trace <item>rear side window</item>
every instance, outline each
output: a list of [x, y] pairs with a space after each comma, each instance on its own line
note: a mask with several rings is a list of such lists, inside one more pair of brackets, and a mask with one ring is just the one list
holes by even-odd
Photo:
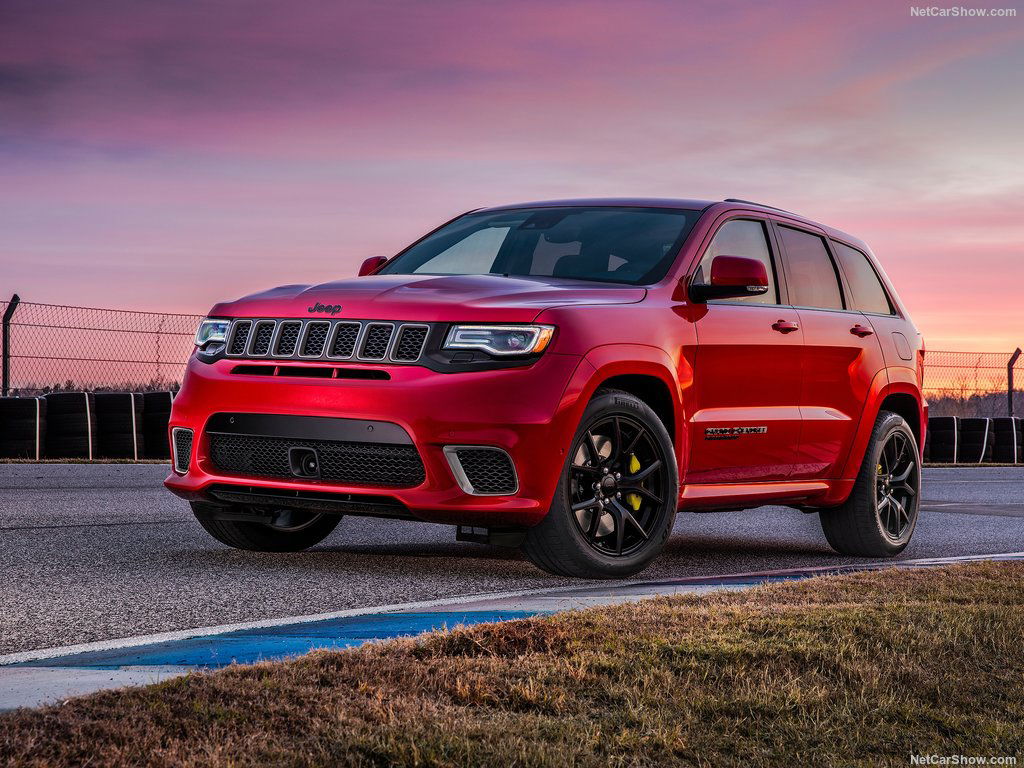
[[833, 241], [833, 247], [849, 284], [856, 308], [863, 312], [879, 314], [892, 314], [892, 306], [875, 270], [864, 253], [842, 243]]
[[842, 295], [837, 274], [823, 238], [817, 235], [781, 225], [779, 231], [786, 252], [787, 282], [791, 304], [801, 307], [833, 309], [844, 309]]
[[707, 283], [710, 278], [711, 264], [714, 258], [719, 255], [736, 256], [754, 259], [762, 262], [765, 266], [769, 281], [770, 289], [766, 294], [729, 298], [728, 302], [778, 304], [778, 296], [774, 268], [768, 243], [764, 224], [760, 221], [735, 219], [727, 222], [720, 228], [709, 245], [694, 276], [693, 282], [699, 284]]

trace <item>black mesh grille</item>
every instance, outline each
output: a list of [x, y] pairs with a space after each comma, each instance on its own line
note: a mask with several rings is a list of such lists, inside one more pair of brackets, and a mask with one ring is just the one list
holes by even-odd
[[302, 325], [300, 322], [285, 322], [280, 324], [280, 329], [275, 350], [275, 355], [286, 356], [294, 355]]
[[427, 327], [414, 326], [403, 328], [399, 337], [392, 355], [393, 359], [404, 361], [414, 361], [418, 359], [421, 353], [427, 334]]
[[230, 354], [237, 355], [244, 354], [251, 329], [251, 321], [236, 323], [230, 350]]
[[464, 472], [474, 492], [487, 494], [514, 493], [517, 488], [516, 476], [510, 457], [501, 450], [482, 448], [466, 448], [456, 450], [456, 454]]
[[210, 441], [210, 459], [217, 469], [229, 473], [279, 478], [293, 478], [287, 449], [294, 447], [313, 448], [318, 453], [321, 479], [345, 484], [396, 487], [411, 487], [422, 483], [425, 477], [423, 464], [415, 447], [406, 445], [360, 443], [253, 436], [210, 432], [208, 436]]
[[193, 440], [193, 431], [185, 429], [178, 429], [173, 431], [174, 443], [174, 470], [183, 474], [187, 471], [190, 464]]
[[317, 357], [323, 354], [330, 326], [328, 323], [311, 323], [307, 328], [306, 334], [300, 354], [306, 356]]
[[367, 330], [365, 338], [360, 352], [360, 356], [367, 359], [383, 359], [386, 355], [389, 342], [394, 328], [388, 324], [369, 324]]
[[252, 353], [260, 356], [268, 354], [275, 326], [274, 321], [262, 322], [257, 324], [253, 346]]
[[338, 324], [335, 337], [330, 352], [330, 356], [341, 357], [350, 357], [353, 353], [360, 326], [354, 322], [350, 324]]

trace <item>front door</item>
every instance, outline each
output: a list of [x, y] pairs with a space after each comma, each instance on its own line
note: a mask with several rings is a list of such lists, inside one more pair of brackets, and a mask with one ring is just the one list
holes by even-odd
[[689, 422], [691, 453], [684, 481], [688, 484], [765, 482], [789, 479], [797, 461], [800, 430], [801, 357], [803, 348], [803, 333], [796, 310], [785, 304], [777, 274], [777, 263], [767, 222], [755, 219], [733, 217], [720, 226], [706, 250], [692, 280], [701, 283], [709, 272], [711, 260], [719, 254], [759, 259], [765, 264], [771, 287], [768, 294], [717, 301], [691, 307], [697, 335], [697, 348], [694, 365], [695, 408]]

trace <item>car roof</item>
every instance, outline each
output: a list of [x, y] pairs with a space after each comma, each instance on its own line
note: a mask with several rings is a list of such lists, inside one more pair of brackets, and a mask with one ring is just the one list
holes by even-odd
[[620, 198], [582, 198], [549, 200], [525, 202], [480, 208], [471, 212], [494, 212], [527, 208], [556, 207], [631, 207], [664, 208], [704, 211], [713, 207], [717, 208], [717, 212], [725, 212], [731, 210], [751, 210], [785, 216], [822, 229], [831, 237], [865, 249], [866, 245], [861, 239], [837, 229], [820, 223], [798, 214], [771, 205], [733, 198], [721, 200], [629, 197]]

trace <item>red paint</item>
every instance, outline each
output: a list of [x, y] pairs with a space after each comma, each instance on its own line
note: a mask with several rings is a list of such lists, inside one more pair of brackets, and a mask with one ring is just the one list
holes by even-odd
[[[315, 286], [286, 286], [212, 308], [211, 316], [305, 318], [317, 303], [342, 306], [337, 318], [434, 322], [540, 323], [556, 326], [554, 340], [536, 362], [522, 367], [466, 373], [436, 373], [421, 365], [329, 364], [387, 370], [390, 381], [247, 376], [231, 373], [236, 359], [207, 363], [194, 356], [172, 413], [171, 426], [195, 429], [197, 452], [186, 476], [170, 475], [165, 484], [181, 497], [200, 498], [210, 483], [386, 494], [400, 500], [422, 519], [473, 524], [532, 524], [546, 514], [573, 435], [588, 399], [612, 376], [638, 377], [665, 394], [681, 477], [680, 508], [695, 509], [754, 507], [767, 502], [814, 506], [837, 505], [850, 491], [878, 410], [888, 395], [906, 395], [920, 424], [915, 426], [923, 442], [926, 409], [921, 394], [922, 339], [864, 242], [795, 215], [751, 204], [691, 201], [616, 200], [608, 204], [704, 209], [662, 281], [642, 287], [540, 277], [376, 275]], [[426, 482], [412, 489], [386, 489], [223, 476], [211, 468], [202, 428], [211, 414], [221, 411], [330, 416], [390, 421], [403, 427], [413, 439], [426, 468]], [[770, 238], [779, 264], [780, 304], [690, 301], [689, 280], [716, 231], [727, 219], [739, 217], [790, 226], [846, 243], [869, 255], [896, 307], [892, 316], [862, 314], [853, 306], [843, 277], [847, 308], [826, 310], [790, 306], [780, 238]], [[444, 445], [489, 445], [505, 448], [515, 463], [521, 488], [514, 496], [469, 496], [459, 489], [441, 450]], [[713, 279], [752, 279], [748, 258], [724, 263]], [[705, 429], [765, 426], [765, 432], [709, 441]], [[282, 365], [325, 366], [293, 360]]]

